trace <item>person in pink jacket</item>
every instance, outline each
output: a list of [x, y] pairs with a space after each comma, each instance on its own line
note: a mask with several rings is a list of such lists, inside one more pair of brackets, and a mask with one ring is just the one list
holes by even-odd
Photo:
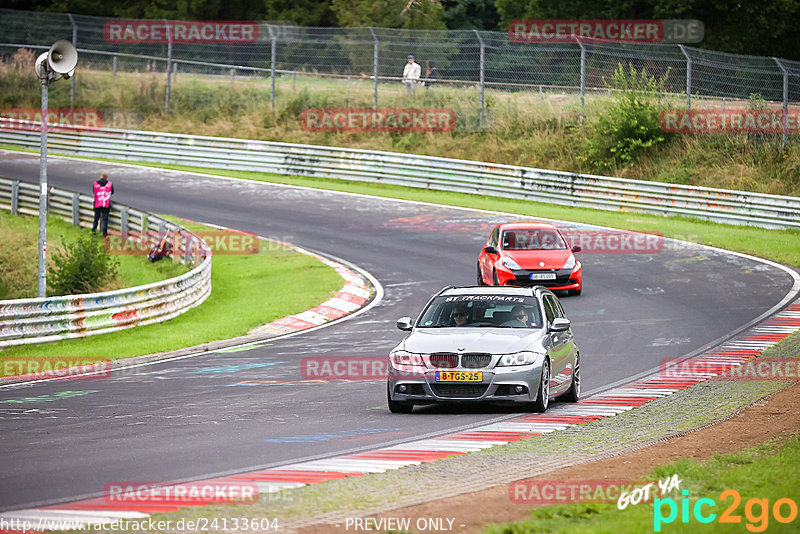
[[94, 207], [94, 217], [92, 233], [96, 233], [97, 225], [102, 216], [102, 236], [107, 236], [108, 221], [110, 209], [110, 197], [114, 192], [114, 188], [112, 182], [108, 180], [108, 173], [102, 173], [101, 178], [93, 183]]

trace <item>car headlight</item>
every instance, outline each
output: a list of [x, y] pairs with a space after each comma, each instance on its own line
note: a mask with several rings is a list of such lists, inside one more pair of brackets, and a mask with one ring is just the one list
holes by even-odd
[[536, 360], [536, 354], [532, 352], [517, 352], [519, 353], [506, 354], [502, 355], [497, 365], [498, 366], [513, 366], [532, 365]]
[[564, 269], [572, 269], [574, 268], [576, 264], [576, 260], [575, 255], [571, 254], [565, 264], [563, 268]]
[[502, 265], [509, 269], [514, 270], [521, 270], [521, 268], [513, 259], [509, 258], [503, 258], [501, 261]]
[[397, 351], [390, 354], [390, 357], [393, 363], [397, 365], [418, 366], [425, 366], [423, 359], [421, 355], [404, 351]]

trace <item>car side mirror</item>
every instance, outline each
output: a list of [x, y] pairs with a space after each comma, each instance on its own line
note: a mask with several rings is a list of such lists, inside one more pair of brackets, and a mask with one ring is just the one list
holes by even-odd
[[581, 245], [573, 245], [571, 249], [572, 252], [581, 252], [582, 248]]
[[396, 325], [398, 329], [405, 331], [412, 331], [412, 321], [411, 317], [405, 316], [407, 317], [402, 317], [397, 320]]
[[488, 245], [483, 248], [484, 252], [492, 254], [496, 254], [497, 252], [497, 250], [494, 246]]
[[552, 323], [550, 327], [550, 331], [557, 332], [566, 331], [571, 327], [571, 323], [568, 319], [564, 318], [555, 318]]

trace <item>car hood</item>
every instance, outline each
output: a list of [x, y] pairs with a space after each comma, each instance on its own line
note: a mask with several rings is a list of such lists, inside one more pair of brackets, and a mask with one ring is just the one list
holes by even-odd
[[398, 348], [415, 353], [452, 352], [481, 352], [497, 354], [512, 353], [524, 350], [532, 350], [543, 351], [541, 340], [543, 336], [543, 330], [533, 329], [450, 327], [437, 329], [416, 329]]
[[[570, 249], [559, 249], [555, 250], [537, 250], [529, 251], [523, 250], [503, 251], [503, 255], [512, 259], [523, 269], [529, 270], [548, 269], [559, 269], [563, 268], [571, 253]], [[544, 261], [544, 265], [539, 264]]]

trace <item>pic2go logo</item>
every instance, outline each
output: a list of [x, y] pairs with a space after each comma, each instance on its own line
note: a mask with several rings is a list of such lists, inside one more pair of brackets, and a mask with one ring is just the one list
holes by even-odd
[[[798, 514], [797, 504], [790, 498], [782, 498], [775, 501], [770, 510], [769, 499], [750, 498], [745, 504], [746, 529], [751, 532], [764, 532], [769, 526], [770, 511], [776, 521], [785, 524], [790, 523], [796, 519]], [[695, 521], [706, 524], [713, 522], [718, 516], [711, 511], [718, 505], [712, 498], [700, 498], [691, 507], [688, 496], [689, 492], [685, 488], [682, 492], [683, 497], [680, 505], [681, 523], [687, 524], [690, 520], [690, 509]], [[655, 498], [654, 503], [654, 517], [653, 522], [654, 532], [661, 532], [663, 524], [671, 524], [676, 520], [679, 512], [679, 506], [675, 499], [669, 498]], [[731, 498], [732, 502], [719, 517], [718, 522], [723, 523], [742, 524], [742, 516], [734, 514], [742, 500], [739, 491], [729, 489], [720, 493], [720, 500], [725, 501]], [[665, 506], [668, 511], [665, 517]]]

